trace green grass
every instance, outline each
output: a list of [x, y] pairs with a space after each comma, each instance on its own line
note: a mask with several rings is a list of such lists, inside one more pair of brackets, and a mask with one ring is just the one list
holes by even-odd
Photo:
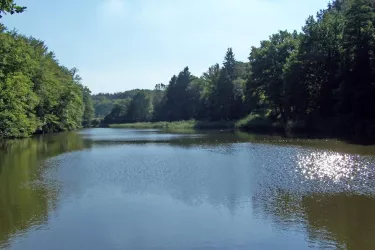
[[243, 119], [236, 121], [217, 121], [213, 122], [209, 121], [199, 121], [191, 120], [187, 121], [165, 122], [149, 122], [135, 123], [117, 124], [113, 124], [107, 125], [111, 128], [118, 128], [141, 129], [156, 129], [179, 130], [199, 130], [218, 129], [233, 130], [235, 129], [247, 131], [268, 131], [278, 129], [281, 127], [277, 124], [273, 124], [269, 119], [262, 117], [258, 115], [250, 115]]
[[284, 129], [281, 123], [276, 123], [272, 122], [270, 118], [271, 112], [270, 110], [260, 110], [257, 112], [251, 113], [251, 114], [244, 118], [236, 122], [235, 127], [237, 129], [247, 131], [263, 131], [261, 132], [269, 131], [273, 131], [277, 132], [285, 130]]
[[221, 129], [233, 129], [258, 132], [259, 131], [263, 132], [270, 131], [282, 131], [284, 130], [283, 126], [279, 123], [273, 123], [270, 118], [271, 111], [267, 110], [259, 110], [259, 111], [252, 113], [246, 117], [240, 120], [234, 121], [202, 121], [190, 120], [186, 121], [166, 122], [144, 122], [138, 123], [116, 124], [112, 124], [108, 127], [115, 128], [121, 128], [144, 129], [157, 129], [180, 130], [188, 130]]
[[174, 128], [179, 129], [190, 129], [194, 128], [195, 122], [196, 121], [178, 121], [176, 122], [142, 122], [136, 123], [116, 124], [110, 124], [109, 127], [114, 128], [124, 128], [145, 129], [149, 128], [162, 129]]
[[221, 129], [233, 129], [258, 132], [259, 131], [263, 132], [270, 131], [283, 131], [284, 129], [281, 123], [276, 123], [272, 122], [270, 118], [271, 114], [271, 110], [259, 110], [252, 113], [246, 117], [242, 119], [235, 121], [202, 121], [190, 120], [186, 121], [164, 122], [145, 122], [137, 123], [115, 124], [108, 125], [109, 127], [114, 128], [121, 128], [144, 129], [157, 129], [180, 130], [188, 130]]
[[186, 121], [166, 122], [144, 122], [138, 123], [116, 124], [111, 124], [107, 126], [114, 128], [122, 128], [145, 129], [149, 128], [157, 129], [168, 129], [175, 130], [198, 129], [234, 129], [235, 125], [235, 122], [225, 121], [219, 121], [215, 122], [207, 121], [203, 121], [190, 120]]

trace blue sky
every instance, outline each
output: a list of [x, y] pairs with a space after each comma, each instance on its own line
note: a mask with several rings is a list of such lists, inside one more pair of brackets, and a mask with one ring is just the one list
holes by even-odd
[[167, 83], [172, 76], [188, 65], [192, 73], [199, 76], [212, 64], [222, 62], [227, 48], [232, 47], [238, 60], [247, 61], [251, 46], [258, 46], [260, 41], [281, 29], [299, 30], [308, 16], [327, 6], [328, 0], [169, 0], [66, 0], [62, 1], [42, 0], [16, 0], [18, 4], [27, 6], [28, 10], [25, 14], [3, 17], [2, 21], [9, 28], [16, 28], [20, 33], [33, 36], [46, 42], [50, 50], [54, 51], [60, 62], [67, 67], [77, 67], [83, 79], [83, 84], [89, 87], [93, 93], [123, 91], [135, 88], [153, 88], [156, 83]]

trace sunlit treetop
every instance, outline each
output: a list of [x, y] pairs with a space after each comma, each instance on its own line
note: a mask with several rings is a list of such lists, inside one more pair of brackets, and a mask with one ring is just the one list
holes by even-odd
[[0, 17], [1, 19], [3, 15], [6, 14], [11, 13], [9, 14], [21, 13], [25, 11], [27, 7], [19, 6], [12, 0], [0, 0]]

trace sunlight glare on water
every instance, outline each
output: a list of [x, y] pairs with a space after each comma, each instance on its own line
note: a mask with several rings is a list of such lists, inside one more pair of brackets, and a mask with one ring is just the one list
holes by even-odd
[[374, 163], [366, 157], [346, 154], [328, 151], [323, 151], [317, 150], [309, 154], [303, 153], [297, 154], [297, 167], [296, 171], [303, 175], [306, 180], [313, 180], [323, 182], [328, 182], [335, 185], [340, 184], [345, 185], [347, 189], [353, 189], [358, 185], [362, 186], [374, 177]]

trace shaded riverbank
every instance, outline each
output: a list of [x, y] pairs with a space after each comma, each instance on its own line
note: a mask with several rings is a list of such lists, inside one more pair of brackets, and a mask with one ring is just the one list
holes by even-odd
[[102, 124], [102, 127], [119, 128], [146, 129], [159, 129], [182, 130], [224, 130], [239, 130], [251, 132], [274, 132], [281, 133], [285, 131], [282, 125], [278, 123], [274, 123], [269, 120], [265, 117], [257, 114], [253, 115], [249, 115], [243, 119], [230, 121], [201, 121], [197, 120], [179, 121], [169, 122], [165, 121], [159, 122], [144, 122], [134, 123], [112, 124]]
[[235, 129], [235, 122], [227, 121], [220, 122], [200, 121], [191, 120], [187, 121], [165, 122], [145, 122], [135, 123], [113, 124], [103, 125], [104, 127], [117, 128], [121, 128], [142, 129], [164, 129], [179, 130], [210, 129]]
[[288, 122], [287, 124], [283, 124], [280, 122], [273, 122], [268, 118], [260, 114], [252, 114], [242, 119], [231, 121], [202, 121], [194, 120], [169, 122], [165, 121], [157, 122], [143, 122], [133, 123], [111, 124], [100, 124], [99, 127], [106, 128], [148, 129], [159, 129], [179, 132], [185, 130], [229, 130], [272, 135], [279, 135], [288, 138], [298, 138], [302, 139], [307, 138], [330, 139], [338, 139], [352, 144], [365, 145], [375, 145], [375, 138], [368, 136], [367, 137], [363, 136], [345, 135], [345, 133], [341, 133], [340, 126], [337, 122], [327, 121], [325, 120], [318, 123]]

